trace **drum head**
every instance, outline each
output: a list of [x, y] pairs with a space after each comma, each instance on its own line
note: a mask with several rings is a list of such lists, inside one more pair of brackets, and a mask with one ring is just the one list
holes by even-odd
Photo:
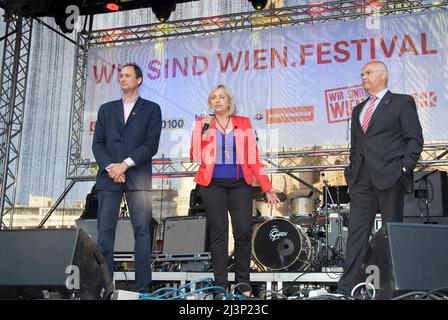
[[273, 270], [278, 270], [287, 269], [291, 267], [302, 268], [309, 259], [309, 241], [307, 237], [300, 228], [283, 218], [275, 218], [261, 224], [254, 233], [252, 241], [252, 249], [255, 259], [261, 264], [267, 268]]

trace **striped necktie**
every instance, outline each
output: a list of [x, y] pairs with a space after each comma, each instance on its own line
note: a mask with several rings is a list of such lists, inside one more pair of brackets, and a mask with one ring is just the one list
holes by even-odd
[[362, 123], [362, 128], [364, 133], [366, 133], [369, 126], [370, 121], [372, 116], [375, 104], [375, 102], [377, 98], [376, 96], [370, 96], [369, 104], [364, 115], [364, 117]]

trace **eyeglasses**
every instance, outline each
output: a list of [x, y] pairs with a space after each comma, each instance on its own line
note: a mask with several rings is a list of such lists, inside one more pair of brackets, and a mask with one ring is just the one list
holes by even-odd
[[363, 79], [364, 75], [369, 76], [373, 73], [375, 72], [382, 71], [386, 71], [381, 69], [380, 69], [378, 70], [366, 71], [365, 73], [361, 73], [360, 76], [361, 79], [362, 77]]

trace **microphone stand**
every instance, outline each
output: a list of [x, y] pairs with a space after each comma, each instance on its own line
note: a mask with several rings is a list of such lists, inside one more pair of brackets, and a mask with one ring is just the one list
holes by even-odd
[[426, 215], [426, 224], [430, 224], [429, 204], [432, 200], [433, 199], [429, 200], [429, 194], [428, 183], [431, 184], [431, 182], [427, 179], [434, 173], [439, 171], [440, 170], [435, 170], [433, 171], [428, 173], [419, 178], [420, 179], [415, 180], [415, 183], [420, 182], [419, 185], [423, 185], [422, 189], [419, 188], [419, 190], [423, 190], [423, 195], [420, 194], [418, 195], [420, 199], [422, 198], [424, 199]]
[[329, 236], [328, 232], [330, 221], [329, 217], [328, 204], [328, 197], [329, 193], [328, 186], [328, 181], [324, 179], [323, 181], [324, 189], [324, 193], [325, 213], [325, 242], [327, 250], [326, 255], [326, 267], [328, 267], [329, 263], [329, 254], [328, 250], [329, 246]]
[[346, 133], [346, 141], [349, 141], [350, 131], [350, 118], [347, 118]]

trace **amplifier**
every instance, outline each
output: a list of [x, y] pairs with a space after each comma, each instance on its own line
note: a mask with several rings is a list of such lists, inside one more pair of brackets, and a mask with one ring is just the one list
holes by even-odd
[[[405, 195], [403, 215], [405, 217], [426, 217], [428, 212], [427, 211], [425, 203], [426, 198], [428, 198], [429, 217], [444, 217], [448, 216], [448, 199], [447, 176], [447, 172], [441, 171], [434, 171], [433, 173], [427, 172], [414, 172], [414, 179], [413, 192], [409, 194]], [[425, 176], [427, 177], [426, 182], [421, 178]]]
[[[134, 236], [132, 224], [130, 219], [119, 219], [117, 225], [115, 237], [114, 248], [114, 252], [134, 252]], [[98, 238], [97, 219], [79, 219], [74, 222], [77, 229], [83, 229], [96, 243]]]
[[[135, 240], [134, 239], [134, 233], [132, 225], [130, 218], [119, 218], [116, 229], [114, 247], [114, 253], [133, 253]], [[91, 239], [97, 242], [98, 234], [97, 223], [97, 219], [79, 219], [75, 221], [76, 229], [82, 229], [89, 235]], [[152, 218], [151, 221], [151, 232], [154, 240], [155, 228], [158, 224], [156, 219]]]
[[163, 254], [191, 254], [206, 252], [206, 228], [207, 230], [206, 219], [204, 216], [188, 216], [184, 217], [170, 217], [165, 219], [163, 245]]

